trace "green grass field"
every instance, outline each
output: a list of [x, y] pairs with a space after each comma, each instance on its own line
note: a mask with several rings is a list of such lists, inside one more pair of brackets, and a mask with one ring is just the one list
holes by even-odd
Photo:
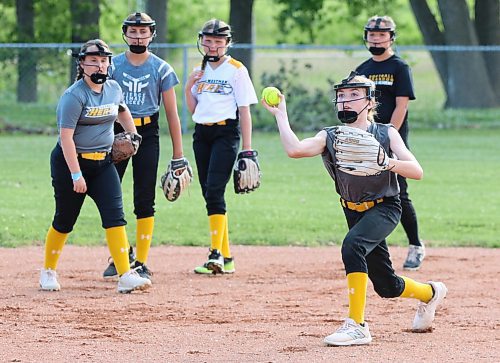
[[[500, 223], [499, 193], [500, 161], [499, 129], [462, 129], [458, 130], [415, 130], [411, 137], [411, 144], [425, 171], [424, 181], [410, 181], [410, 192], [418, 214], [422, 238], [433, 246], [474, 246], [499, 247]], [[247, 195], [236, 195], [229, 184], [226, 192], [231, 240], [233, 244], [272, 245], [311, 245], [340, 244], [347, 229], [340, 205], [331, 180], [324, 169], [320, 158], [294, 160], [287, 158], [283, 151], [277, 134], [255, 133], [254, 146], [259, 152], [263, 175], [261, 189]], [[49, 154], [56, 141], [56, 136], [0, 135], [0, 160], [0, 246], [18, 246], [42, 243], [54, 212], [53, 192], [50, 179]], [[205, 245], [209, 244], [208, 223], [199, 185], [196, 179], [187, 193], [174, 203], [167, 202], [158, 188], [156, 223], [154, 244]], [[104, 235], [97, 210], [91, 199], [87, 199], [69, 243], [83, 245], [104, 244]], [[134, 241], [135, 219], [132, 213], [131, 172], [127, 171], [124, 183], [124, 194], [129, 238]], [[170, 157], [171, 149], [168, 136], [161, 137], [163, 146], [160, 173], [164, 170]], [[392, 244], [406, 245], [403, 229], [399, 226], [388, 241]], [[186, 135], [184, 140], [187, 157], [193, 162], [190, 135]]]

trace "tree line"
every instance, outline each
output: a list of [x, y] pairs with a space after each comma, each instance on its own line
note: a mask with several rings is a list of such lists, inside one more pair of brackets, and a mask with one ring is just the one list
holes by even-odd
[[[318, 29], [326, 27], [341, 16], [357, 19], [362, 14], [366, 14], [366, 18], [377, 13], [390, 15], [392, 11], [404, 1], [408, 1], [425, 44], [432, 46], [500, 46], [500, 4], [497, 0], [292, 0], [229, 0], [229, 23], [233, 26], [234, 42], [246, 44], [255, 44], [255, 27], [260, 25], [254, 18], [254, 5], [256, 1], [269, 1], [269, 8], [280, 6], [275, 18], [281, 33], [276, 42], [293, 29], [304, 33], [309, 42], [314, 43]], [[41, 27], [56, 41], [62, 41], [61, 36], [73, 43], [82, 43], [89, 39], [98, 38], [100, 34], [99, 22], [102, 15], [102, 9], [109, 11], [111, 4], [109, 0], [70, 0], [65, 1], [47, 0], [5, 0], [5, 7], [15, 7], [16, 23], [13, 39], [20, 43], [31, 43], [41, 39], [37, 25]], [[500, 51], [444, 51], [440, 49], [430, 51], [447, 96], [445, 108], [500, 107]], [[21, 102], [36, 102], [37, 77], [32, 75], [37, 66], [37, 58], [27, 56], [29, 49], [18, 51], [18, 83], [24, 85], [21, 92], [19, 86], [17, 98]], [[144, 10], [155, 18], [157, 25], [157, 43], [166, 43], [169, 32], [168, 23], [170, 12], [178, 11], [179, 7], [174, 7], [175, 0], [146, 0]], [[252, 67], [252, 49], [232, 49], [232, 55], [244, 62], [251, 73]], [[341, 8], [348, 10], [346, 15], [338, 15]], [[183, 8], [187, 15], [189, 4]], [[72, 80], [75, 73], [72, 68]]]

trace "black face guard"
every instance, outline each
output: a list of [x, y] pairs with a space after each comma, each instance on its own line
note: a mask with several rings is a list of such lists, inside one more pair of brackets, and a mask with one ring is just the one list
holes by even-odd
[[[137, 54], [141, 54], [145, 52], [154, 38], [156, 37], [156, 22], [153, 20], [149, 21], [145, 21], [141, 19], [141, 13], [137, 12], [135, 15], [135, 20], [124, 20], [122, 27], [122, 38], [127, 45], [128, 45], [131, 52]], [[151, 36], [145, 37], [146, 38], [132, 37], [126, 36], [127, 30], [129, 26], [144, 27], [149, 27], [151, 31]], [[151, 38], [147, 45], [140, 45], [128, 44], [127, 37], [131, 39], [138, 40], [148, 39]]]
[[377, 18], [375, 21], [375, 25], [371, 26], [368, 25], [364, 27], [364, 35], [363, 39], [366, 43], [367, 41], [367, 33], [370, 32], [390, 32], [390, 39], [391, 41], [395, 41], [396, 37], [395, 27], [381, 27], [380, 23], [384, 20], [381, 18]]
[[[333, 102], [336, 106], [338, 103], [345, 103], [359, 100], [366, 99], [370, 100], [375, 99], [375, 90], [372, 89], [373, 84], [369, 82], [359, 82], [351, 83], [355, 76], [360, 75], [356, 71], [352, 71], [349, 76], [341, 81], [341, 83], [334, 85], [334, 89], [336, 96]], [[366, 89], [366, 95], [358, 99], [346, 101], [338, 102], [337, 98], [337, 94], [338, 90], [343, 89], [349, 89], [351, 88], [362, 88]]]
[[[80, 68], [83, 60], [86, 56], [93, 56], [108, 57], [111, 65], [111, 58], [113, 54], [109, 51], [104, 48], [100, 43], [96, 43], [97, 51], [88, 51], [76, 53], [71, 54], [73, 57], [77, 58], [77, 64]], [[109, 66], [105, 74], [97, 72], [93, 73], [89, 75], [85, 73], [84, 74], [90, 77], [91, 81], [96, 84], [102, 84], [106, 82], [108, 76]]]
[[[197, 48], [199, 52], [203, 57], [204, 62], [208, 61], [209, 62], [219, 62], [220, 58], [226, 55], [228, 51], [229, 45], [231, 41], [231, 37], [230, 30], [229, 26], [219, 27], [219, 20], [215, 20], [214, 28], [212, 32], [205, 31], [201, 31], [198, 33]], [[208, 55], [204, 52], [203, 48], [203, 44], [201, 42], [203, 36], [207, 36], [224, 37], [226, 40], [226, 44], [227, 44], [225, 53], [221, 56], [216, 56]]]

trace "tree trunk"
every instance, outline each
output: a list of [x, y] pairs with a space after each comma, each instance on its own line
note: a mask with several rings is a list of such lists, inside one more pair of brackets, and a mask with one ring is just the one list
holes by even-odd
[[[70, 0], [71, 22], [72, 26], [71, 31], [71, 43], [84, 43], [89, 40], [99, 38], [99, 25], [100, 11], [99, 6], [100, 0]], [[70, 75], [70, 85], [74, 82], [76, 75], [76, 66], [73, 58], [70, 67], [71, 72]], [[74, 48], [72, 52], [79, 52], [79, 48]]]
[[[233, 42], [238, 43], [242, 43], [253, 44], [254, 40], [253, 19], [253, 0], [231, 0], [230, 5], [230, 19], [229, 21], [232, 28], [233, 36]], [[252, 73], [253, 61], [253, 50], [249, 48], [245, 49], [238, 49], [232, 48], [230, 53], [234, 58], [242, 62], [247, 68], [251, 76]]]
[[[476, 0], [475, 5], [475, 26], [480, 46], [481, 45], [500, 45], [500, 4], [498, 0]], [[499, 69], [500, 61], [500, 51], [492, 52], [484, 52], [483, 57], [487, 67], [489, 77], [494, 88], [497, 99], [500, 99], [500, 73]]]
[[[426, 0], [410, 0], [410, 2], [413, 12], [423, 36], [426, 45], [444, 45], [445, 41], [443, 33], [439, 29], [438, 24], [428, 5]], [[440, 51], [431, 51], [430, 53], [435, 65], [443, 85], [446, 89], [446, 83], [448, 78], [447, 57], [447, 53]], [[446, 100], [445, 105], [448, 103]]]
[[[447, 86], [449, 102], [448, 106], [452, 108], [466, 108], [493, 107], [496, 105], [496, 101], [493, 90], [491, 86], [483, 56], [480, 52], [473, 51], [465, 52], [453, 51], [448, 53], [448, 75]], [[472, 22], [469, 16], [469, 10], [465, 0], [438, 0], [438, 4], [445, 31], [445, 39], [447, 45], [478, 45], [477, 36]]]
[[[167, 43], [167, 31], [168, 27], [167, 20], [167, 16], [168, 0], [148, 0], [146, 3], [146, 13], [152, 17], [156, 22], [156, 32], [157, 34], [155, 40], [156, 43]], [[166, 60], [168, 53], [168, 49], [164, 48], [155, 48], [154, 43], [153, 43], [151, 48], [154, 53], [161, 58]]]
[[[17, 71], [18, 75], [17, 94], [17, 102], [37, 102], [37, 55], [34, 49], [26, 48], [20, 48], [18, 55], [18, 66]], [[34, 42], [34, 7], [33, 0], [16, 0], [16, 8], [18, 35], [18, 42], [23, 43], [29, 43]]]

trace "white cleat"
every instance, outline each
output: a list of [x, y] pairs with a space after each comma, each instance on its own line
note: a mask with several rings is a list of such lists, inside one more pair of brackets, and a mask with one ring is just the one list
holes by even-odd
[[369, 331], [368, 325], [365, 321], [364, 326], [356, 323], [352, 318], [346, 318], [344, 324], [334, 333], [324, 338], [324, 343], [328, 345], [339, 346], [359, 345], [368, 344], [373, 340]]
[[46, 291], [59, 291], [60, 289], [60, 285], [57, 280], [57, 274], [55, 270], [49, 269], [41, 269], [40, 279], [39, 282], [41, 290]]
[[412, 328], [414, 332], [425, 332], [432, 331], [432, 323], [435, 317], [435, 312], [437, 307], [445, 298], [447, 293], [447, 289], [444, 283], [438, 282], [429, 281], [428, 283], [433, 287], [434, 295], [431, 300], [427, 303], [419, 302], [416, 314], [414, 319]]
[[150, 287], [152, 283], [149, 279], [140, 276], [134, 268], [120, 276], [118, 283], [117, 291], [120, 293], [129, 293], [135, 290], [144, 290]]

